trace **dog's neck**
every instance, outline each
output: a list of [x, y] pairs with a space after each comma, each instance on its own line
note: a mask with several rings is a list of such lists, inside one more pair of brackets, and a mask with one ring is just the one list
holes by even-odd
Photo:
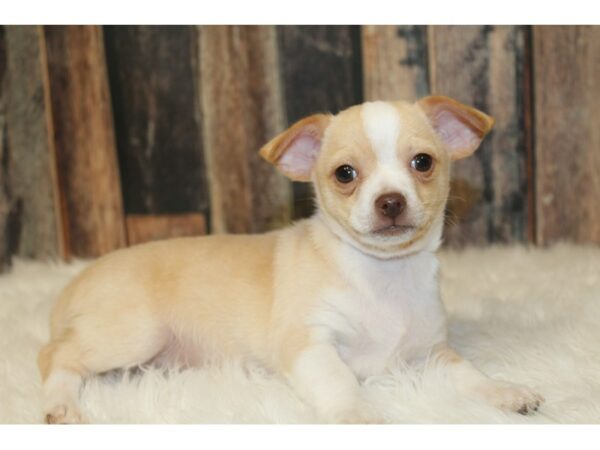
[[418, 248], [397, 257], [382, 258], [366, 253], [360, 248], [344, 239], [333, 231], [321, 215], [317, 214], [308, 221], [309, 232], [314, 250], [319, 254], [332, 270], [338, 271], [352, 288], [370, 298], [388, 299], [397, 297], [398, 292], [395, 287], [399, 286], [406, 290], [410, 286], [417, 286], [430, 292], [436, 292], [437, 286], [436, 279], [438, 268], [438, 261], [435, 252], [436, 247], [429, 247], [423, 244]]

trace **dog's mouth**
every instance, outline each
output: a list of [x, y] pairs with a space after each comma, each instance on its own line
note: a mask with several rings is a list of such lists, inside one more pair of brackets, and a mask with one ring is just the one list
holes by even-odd
[[396, 236], [404, 234], [415, 229], [416, 227], [410, 224], [390, 224], [392, 225], [387, 225], [376, 229], [371, 232], [374, 234], [380, 236]]

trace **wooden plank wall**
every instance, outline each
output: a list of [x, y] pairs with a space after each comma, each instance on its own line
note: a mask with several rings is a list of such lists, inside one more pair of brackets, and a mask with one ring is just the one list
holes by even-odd
[[290, 211], [290, 196], [289, 183], [257, 155], [258, 149], [268, 140], [283, 130], [281, 90], [278, 73], [278, 59], [274, 27], [252, 26], [208, 26], [200, 28], [199, 39], [199, 52], [200, 68], [199, 85], [203, 123], [204, 145], [210, 184], [211, 216], [211, 228], [213, 232], [256, 232], [274, 228], [289, 223]]
[[196, 99], [197, 53], [197, 39], [195, 26], [106, 26], [104, 30], [116, 134], [128, 241], [131, 244], [145, 241], [150, 234], [155, 238], [205, 233], [209, 201], [205, 176], [200, 113]]
[[0, 232], [3, 237], [0, 247], [0, 266], [7, 263], [9, 255], [43, 259], [64, 256], [65, 252], [62, 231], [57, 179], [54, 163], [55, 151], [48, 93], [48, 76], [43, 31], [42, 27], [34, 26], [3, 27], [0, 48], [0, 111], [2, 177], [0, 184]]
[[158, 238], [219, 232], [259, 232], [276, 228], [313, 213], [313, 196], [308, 184], [290, 183], [257, 156], [259, 147], [289, 124], [311, 113], [326, 111], [334, 112], [369, 99], [415, 99], [431, 93], [446, 94], [484, 110], [496, 118], [496, 128], [473, 158], [455, 164], [445, 239], [448, 245], [529, 242], [547, 245], [560, 240], [600, 243], [600, 127], [600, 85], [600, 26], [397, 26], [111, 26], [0, 26], [0, 269], [7, 266], [12, 255], [44, 259], [77, 256], [96, 256], [119, 247]]
[[6, 140], [6, 98], [7, 94], [6, 87], [6, 75], [7, 71], [6, 50], [6, 31], [4, 27], [0, 27], [0, 272], [8, 265], [10, 257], [14, 252], [11, 243], [9, 228], [9, 218], [11, 209], [9, 175], [7, 160], [8, 150]]
[[426, 26], [370, 26], [362, 26], [362, 47], [365, 101], [395, 99], [403, 99], [409, 101], [413, 101], [430, 93], [429, 72], [429, 52]]
[[48, 63], [49, 84], [59, 185], [67, 255], [90, 257], [100, 255], [125, 245], [125, 234], [121, 190], [117, 161], [111, 102], [106, 67], [102, 28], [97, 26], [47, 26], [45, 30], [45, 35]]
[[536, 210], [537, 220], [536, 235], [539, 243], [544, 244], [567, 238], [580, 242], [600, 242], [600, 26], [561, 26], [557, 27], [534, 27], [533, 33], [534, 43], [533, 47], [535, 87], [535, 112]]

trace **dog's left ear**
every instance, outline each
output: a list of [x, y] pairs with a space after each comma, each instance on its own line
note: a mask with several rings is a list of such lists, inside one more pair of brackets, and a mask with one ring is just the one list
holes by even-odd
[[299, 121], [273, 139], [261, 148], [260, 154], [264, 159], [278, 167], [286, 176], [295, 181], [310, 181], [313, 167], [321, 148], [324, 133], [333, 116], [325, 114], [315, 114]]
[[494, 124], [493, 118], [476, 109], [444, 96], [429, 96], [423, 98], [416, 103], [423, 111], [436, 132], [446, 147], [452, 160], [460, 159], [471, 155], [479, 146], [484, 137], [492, 128]]

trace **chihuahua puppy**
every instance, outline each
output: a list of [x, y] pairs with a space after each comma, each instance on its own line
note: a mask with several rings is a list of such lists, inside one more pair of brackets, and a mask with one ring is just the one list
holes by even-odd
[[113, 369], [155, 363], [195, 366], [207, 361], [230, 357], [251, 358], [284, 375], [295, 390], [326, 422], [377, 422], [365, 412], [361, 399], [360, 380], [383, 372], [401, 362], [442, 364], [459, 390], [504, 409], [526, 414], [537, 409], [543, 399], [526, 387], [488, 378], [447, 345], [447, 325], [437, 283], [438, 264], [435, 253], [440, 243], [452, 161], [471, 155], [491, 128], [494, 120], [482, 112], [443, 96], [428, 96], [413, 104], [404, 102], [367, 102], [334, 115], [318, 114], [301, 120], [266, 144], [259, 153], [293, 180], [313, 182], [318, 204], [317, 214], [286, 229], [255, 236], [218, 235], [154, 242], [120, 250], [99, 259], [65, 288], [51, 315], [51, 341], [41, 350], [38, 361], [43, 381], [45, 415], [48, 423], [82, 423], [77, 396], [84, 378]]

